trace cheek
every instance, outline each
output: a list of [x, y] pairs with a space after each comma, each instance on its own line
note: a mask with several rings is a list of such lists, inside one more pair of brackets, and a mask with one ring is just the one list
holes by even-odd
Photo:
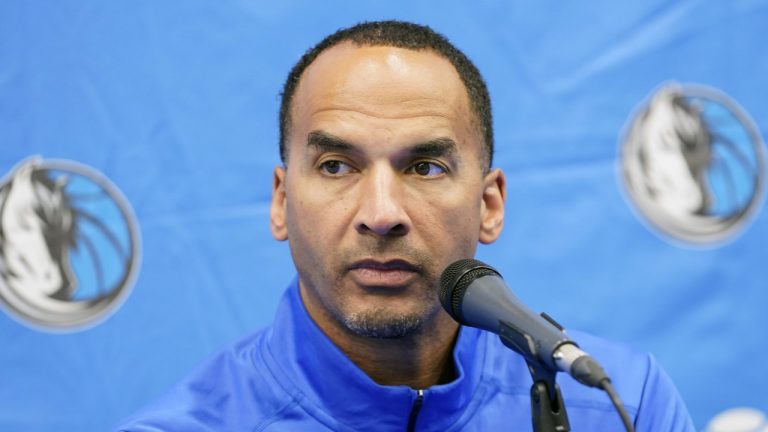
[[328, 270], [331, 266], [329, 260], [326, 226], [315, 217], [313, 209], [300, 201], [288, 202], [286, 209], [286, 224], [290, 254], [302, 281], [310, 286], [325, 286], [331, 278]]
[[424, 214], [422, 221], [422, 228], [425, 232], [425, 240], [430, 243], [437, 242], [443, 243], [435, 247], [449, 248], [445, 251], [457, 248], [463, 250], [474, 249], [479, 238], [480, 222], [480, 205], [479, 200], [469, 199], [467, 195], [455, 196], [451, 194], [443, 194], [439, 197], [423, 200], [420, 212]]
[[297, 184], [295, 188], [288, 188], [286, 202], [286, 225], [288, 232], [289, 242], [298, 249], [304, 249], [308, 253], [318, 256], [318, 260], [327, 255], [333, 246], [338, 243], [344, 233], [348, 217], [348, 205], [346, 197], [342, 194], [330, 194], [326, 191], [310, 184]]

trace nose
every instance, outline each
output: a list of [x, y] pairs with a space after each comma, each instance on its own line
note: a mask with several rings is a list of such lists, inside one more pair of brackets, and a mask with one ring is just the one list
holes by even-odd
[[404, 207], [405, 193], [395, 171], [387, 167], [374, 167], [369, 172], [362, 184], [359, 193], [359, 201], [358, 210], [355, 216], [354, 225], [359, 234], [387, 237], [407, 235], [411, 228], [411, 222]]

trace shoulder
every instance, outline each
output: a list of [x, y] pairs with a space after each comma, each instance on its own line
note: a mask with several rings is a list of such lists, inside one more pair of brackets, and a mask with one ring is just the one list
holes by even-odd
[[172, 388], [160, 399], [125, 421], [118, 431], [151, 431], [260, 430], [283, 413], [296, 408], [296, 399], [300, 397], [284, 389], [264, 360], [264, 356], [269, 355], [264, 345], [271, 329], [267, 328], [242, 338], [210, 357]]
[[[574, 340], [578, 341], [583, 350], [589, 353], [604, 367], [628, 412], [635, 417], [635, 426], [637, 431], [695, 431], [688, 411], [673, 382], [652, 354], [639, 351], [626, 344], [607, 340], [586, 333], [574, 331], [570, 333]], [[572, 384], [571, 388], [583, 395], [589, 392], [605, 400], [609, 399], [600, 391], [581, 386], [569, 377]]]
[[[597, 360], [607, 372], [629, 415], [634, 418], [637, 431], [694, 431], [690, 417], [684, 404], [671, 380], [651, 354], [637, 350], [627, 344], [608, 340], [584, 332], [568, 330], [568, 335], [585, 351]], [[606, 394], [601, 390], [586, 387], [565, 374], [560, 372], [557, 377], [574, 428], [580, 430], [579, 423], [598, 424], [602, 422], [608, 422], [612, 424], [618, 420], [618, 415]], [[522, 387], [531, 385], [531, 379], [521, 357], [504, 346], [495, 335], [489, 335], [495, 341], [489, 341], [488, 357], [491, 361], [492, 373], [509, 382], [517, 382]]]
[[[635, 394], [644, 387], [643, 381], [654, 368], [655, 362], [649, 354], [638, 351], [626, 344], [610, 341], [583, 332], [568, 330], [568, 336], [602, 365], [614, 381], [614, 385], [620, 386], [623, 391]], [[522, 385], [530, 386], [530, 376], [523, 357], [507, 347], [502, 343], [497, 335], [489, 332], [481, 332], [483, 338], [487, 339], [487, 358], [485, 364], [487, 378], [500, 379], [509, 382], [510, 375], [514, 375], [516, 381]], [[584, 386], [570, 379], [566, 374], [561, 373], [556, 376], [559, 383], [564, 386], [579, 388]]]

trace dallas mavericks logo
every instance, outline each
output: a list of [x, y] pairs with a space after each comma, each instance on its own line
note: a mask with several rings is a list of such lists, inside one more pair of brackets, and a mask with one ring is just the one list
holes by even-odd
[[695, 244], [703, 244], [721, 241], [743, 229], [750, 216], [758, 207], [761, 198], [765, 172], [762, 142], [751, 120], [729, 97], [709, 87], [670, 84], [657, 91], [631, 122], [622, 149], [623, 180], [630, 197], [644, 217], [660, 231], [676, 239]]
[[71, 161], [59, 160], [45, 160], [36, 157], [23, 161], [0, 181], [0, 302], [13, 316], [26, 323], [49, 330], [63, 330], [79, 328], [104, 318], [119, 305], [129, 292], [138, 266], [139, 238], [136, 220], [127, 202], [112, 183], [92, 168]]

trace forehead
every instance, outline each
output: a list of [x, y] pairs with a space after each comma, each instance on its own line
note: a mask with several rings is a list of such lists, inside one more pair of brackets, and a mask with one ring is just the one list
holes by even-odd
[[352, 126], [363, 123], [368, 128], [380, 126], [391, 134], [407, 129], [435, 129], [435, 133], [448, 134], [458, 142], [473, 141], [479, 146], [479, 137], [474, 129], [467, 91], [455, 68], [449, 61], [429, 50], [414, 50], [385, 46], [359, 46], [351, 42], [344, 42], [321, 53], [304, 73], [295, 93], [291, 111], [291, 141], [302, 141], [314, 128], [332, 126]]

